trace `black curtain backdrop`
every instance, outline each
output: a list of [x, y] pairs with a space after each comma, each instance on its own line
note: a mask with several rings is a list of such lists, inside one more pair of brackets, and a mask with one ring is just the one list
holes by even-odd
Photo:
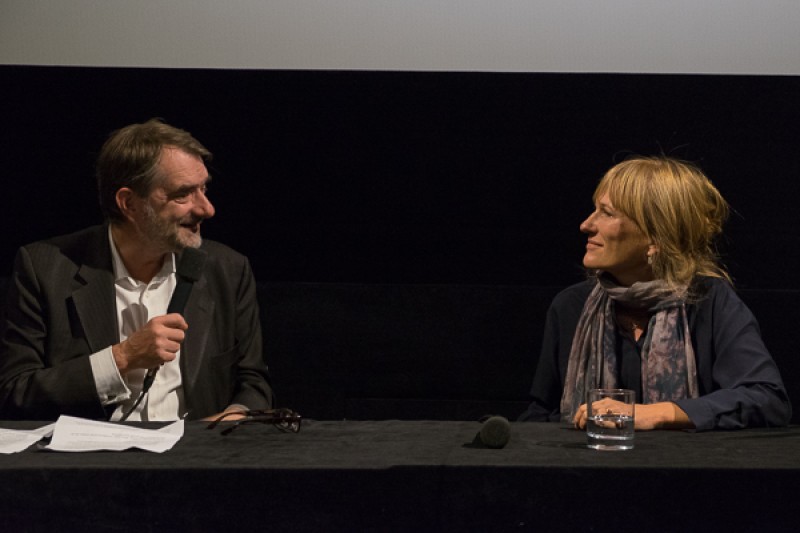
[[5, 186], [0, 202], [3, 224], [0, 261], [7, 275], [17, 246], [101, 221], [92, 174], [95, 155], [110, 130], [156, 116], [190, 131], [214, 153], [212, 195], [218, 215], [204, 226], [204, 236], [223, 241], [250, 256], [258, 280], [279, 281], [566, 285], [582, 278], [580, 263], [585, 240], [577, 226], [590, 211], [592, 190], [606, 169], [630, 153], [665, 153], [696, 162], [707, 172], [734, 208], [721, 251], [740, 289], [799, 289], [800, 233], [794, 223], [799, 188], [800, 77], [743, 76], [326, 71], [263, 71], [2, 66], [0, 70], [0, 156]]

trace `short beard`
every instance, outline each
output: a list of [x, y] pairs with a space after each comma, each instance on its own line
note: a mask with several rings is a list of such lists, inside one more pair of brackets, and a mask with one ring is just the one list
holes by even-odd
[[144, 206], [146, 225], [144, 229], [144, 234], [151, 242], [156, 243], [163, 247], [165, 252], [178, 252], [185, 248], [199, 248], [202, 243], [202, 238], [200, 234], [190, 233], [188, 237], [183, 237], [180, 231], [181, 226], [177, 223], [167, 222], [159, 217], [148, 201]]

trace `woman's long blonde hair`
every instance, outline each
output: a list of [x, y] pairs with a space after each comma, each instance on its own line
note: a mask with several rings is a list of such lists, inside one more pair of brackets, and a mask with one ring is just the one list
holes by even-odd
[[696, 276], [710, 276], [730, 280], [730, 276], [720, 264], [715, 242], [729, 213], [728, 204], [704, 173], [694, 165], [665, 156], [646, 157], [638, 156], [613, 166], [601, 180], [594, 194], [594, 201], [607, 193], [612, 204], [632, 220], [657, 247], [651, 264], [655, 278], [664, 280], [671, 285], [687, 287]]

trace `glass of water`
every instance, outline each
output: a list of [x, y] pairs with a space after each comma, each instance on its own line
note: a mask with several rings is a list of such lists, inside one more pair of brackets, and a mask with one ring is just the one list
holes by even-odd
[[599, 450], [628, 450], [634, 448], [634, 423], [635, 391], [627, 389], [592, 389], [587, 394], [587, 431], [588, 447]]

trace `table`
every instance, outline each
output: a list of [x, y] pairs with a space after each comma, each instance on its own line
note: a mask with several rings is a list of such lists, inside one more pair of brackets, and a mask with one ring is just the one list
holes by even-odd
[[[266, 425], [245, 425], [226, 437], [198, 422], [187, 422], [183, 440], [163, 455], [139, 451], [68, 454], [30, 449], [18, 454], [0, 456], [0, 495], [3, 531], [429, 531], [692, 531], [707, 528], [741, 531], [797, 531], [800, 527], [796, 504], [800, 500], [800, 427], [702, 433], [679, 431], [637, 432], [634, 451], [604, 452], [586, 448], [584, 433], [558, 424], [512, 423], [512, 439], [503, 450], [479, 448], [471, 442], [481, 426], [476, 422], [406, 421], [306, 421], [298, 434], [282, 433]], [[31, 428], [42, 424], [29, 422], [0, 422], [5, 428]]]

